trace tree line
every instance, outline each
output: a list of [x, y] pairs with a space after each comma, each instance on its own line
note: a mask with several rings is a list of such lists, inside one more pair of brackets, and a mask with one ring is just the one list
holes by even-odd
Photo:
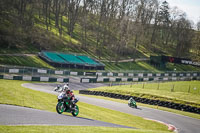
[[[56, 27], [59, 32], [59, 36], [64, 36], [64, 34], [68, 34], [69, 36], [74, 37], [74, 31], [77, 25], [80, 25], [81, 37], [81, 48], [87, 50], [91, 44], [90, 40], [91, 36], [93, 39], [92, 44], [95, 48], [95, 52], [99, 57], [103, 56], [103, 49], [110, 49], [109, 55], [113, 58], [117, 60], [122, 56], [136, 53], [136, 52], [139, 47], [143, 47], [152, 51], [153, 52], [162, 54], [172, 49], [172, 55], [178, 57], [188, 57], [192, 51], [194, 58], [199, 57], [200, 53], [200, 21], [195, 25], [189, 20], [184, 12], [175, 7], [171, 8], [167, 1], [155, 0], [0, 0], [0, 22], [4, 23], [9, 19], [14, 21], [15, 26], [21, 26], [26, 31], [30, 30], [39, 20], [43, 22], [47, 31], [51, 31], [52, 25]], [[10, 13], [14, 14], [13, 16], [9, 15]], [[194, 26], [198, 27], [194, 30]]]

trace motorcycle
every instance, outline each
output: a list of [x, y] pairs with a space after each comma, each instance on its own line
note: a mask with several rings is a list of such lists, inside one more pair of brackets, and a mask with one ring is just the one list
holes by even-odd
[[131, 107], [133, 107], [137, 109], [137, 105], [135, 100], [131, 97], [128, 102], [128, 106]]
[[[79, 101], [79, 98], [75, 98], [74, 103], [73, 101], [73, 105], [71, 104], [72, 100], [71, 102], [70, 98], [66, 97], [64, 92], [62, 92], [58, 95], [57, 100], [58, 98], [58, 102], [56, 106], [56, 110], [58, 114], [62, 114], [64, 112], [72, 113], [72, 115], [76, 117], [79, 113], [79, 109], [78, 105], [75, 104]], [[62, 87], [61, 92], [63, 89]], [[60, 87], [59, 88], [60, 90]]]
[[61, 85], [57, 85], [54, 89], [54, 91], [60, 92], [63, 91], [63, 87]]

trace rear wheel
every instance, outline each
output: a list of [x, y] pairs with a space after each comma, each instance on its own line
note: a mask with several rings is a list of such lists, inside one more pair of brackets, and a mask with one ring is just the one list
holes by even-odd
[[79, 108], [76, 104], [74, 108], [75, 108], [75, 111], [72, 112], [72, 115], [76, 117], [79, 113]]
[[137, 109], [137, 107], [136, 103], [133, 103], [132, 106], [133, 107]]
[[58, 102], [57, 107], [56, 105], [56, 110], [58, 114], [62, 114], [64, 112], [65, 108], [63, 103], [62, 102]]
[[135, 105], [136, 110], [137, 109], [137, 105]]

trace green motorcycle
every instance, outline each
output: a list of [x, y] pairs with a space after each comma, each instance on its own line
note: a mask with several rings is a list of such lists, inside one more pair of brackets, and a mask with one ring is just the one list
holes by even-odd
[[128, 102], [128, 106], [131, 107], [136, 108], [137, 110], [137, 105], [135, 100], [131, 97]]
[[77, 116], [79, 113], [79, 109], [78, 105], [75, 104], [80, 100], [77, 98], [75, 98], [74, 102], [74, 106], [73, 104], [74, 108], [73, 106], [72, 108], [70, 102], [73, 102], [69, 100], [71, 99], [69, 99], [63, 96], [65, 95], [64, 93], [60, 93], [58, 96], [58, 102], [56, 108], [56, 110], [58, 114], [62, 114], [64, 112], [72, 113], [73, 116]]

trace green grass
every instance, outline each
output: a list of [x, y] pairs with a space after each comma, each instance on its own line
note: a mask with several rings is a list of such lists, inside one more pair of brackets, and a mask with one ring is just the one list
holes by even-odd
[[142, 61], [138, 61], [134, 62], [126, 62], [115, 64], [117, 63], [103, 62], [106, 66], [105, 69], [108, 70], [115, 70], [128, 71], [126, 70], [131, 71], [158, 71], [158, 70], [147, 63]]
[[[182, 81], [178, 82], [174, 82], [156, 83], [143, 83], [128, 85], [123, 86], [103, 87], [96, 88], [90, 90], [101, 91], [116, 93], [141, 97], [152, 99], [167, 101], [179, 103], [186, 104], [198, 107], [200, 107], [200, 81]], [[189, 94], [188, 92], [189, 90]]]
[[156, 68], [151, 65], [148, 61], [143, 61], [127, 62], [120, 62], [116, 64], [117, 63], [109, 62], [104, 62], [106, 61], [102, 62], [106, 65], [105, 68], [106, 70], [115, 71], [128, 71], [132, 72], [143, 71], [158, 72], [173, 71], [175, 67], [177, 72], [182, 71], [200, 71], [200, 68], [199, 67], [195, 67], [190, 65], [177, 64], [169, 63], [166, 64], [166, 68]]
[[[151, 105], [141, 103], [137, 103], [138, 106], [140, 106], [152, 108], [161, 110], [170, 112], [182, 115], [191, 117], [193, 118], [200, 119], [200, 115], [198, 114], [188, 112], [177, 110], [164, 107]], [[86, 95], [82, 94], [78, 94], [78, 91], [74, 91], [75, 93], [76, 94], [84, 96], [96, 98], [108, 100], [116, 102], [123, 103], [127, 104], [129, 102], [126, 100], [117, 99], [106, 97], [100, 96]]]
[[56, 111], [55, 110], [55, 108], [53, 108], [56, 104], [56, 96], [50, 94], [44, 93], [39, 93], [36, 91], [27, 89], [21, 86], [21, 84], [26, 83], [28, 82], [21, 81], [7, 80], [2, 80], [1, 78], [0, 83], [0, 103], [3, 104], [10, 104], [15, 105], [28, 107], [35, 108], [42, 110]]
[[169, 71], [173, 71], [175, 67], [176, 71], [200, 71], [200, 67], [197, 67], [190, 65], [177, 64], [171, 63], [167, 63], [166, 65], [166, 69], [163, 69]]
[[[106, 66], [105, 65], [105, 70], [110, 71], [119, 71], [126, 72], [124, 71], [130, 72], [145, 71], [156, 72], [169, 71], [173, 71], [176, 66], [177, 71], [199, 71], [200, 69], [200, 68], [195, 67], [187, 65], [177, 65], [176, 63], [175, 67], [173, 64], [169, 63], [167, 64], [167, 68], [158, 70], [160, 69], [155, 68], [148, 63], [149, 62], [141, 61], [137, 61], [135, 62], [125, 62], [116, 64], [114, 63], [107, 62], [103, 62]], [[56, 69], [47, 63], [39, 58], [39, 57], [34, 55], [30, 56], [22, 56], [0, 55], [0, 64], [7, 65], [25, 66], [32, 67], [45, 68]], [[77, 71], [86, 71], [81, 69]], [[88, 55], [92, 53], [86, 53]], [[58, 69], [62, 69], [64, 68], [60, 68]]]
[[[37, 53], [40, 51], [38, 49], [31, 44], [25, 44], [24, 46], [20, 47], [14, 47], [7, 49], [9, 48], [2, 48], [1, 46], [0, 53], [2, 54], [15, 53], [13, 54], [18, 53], [24, 53], [28, 54], [33, 53]], [[23, 43], [25, 43], [24, 41]]]
[[[79, 133], [113, 133], [147, 133], [155, 133], [155, 131], [151, 130], [142, 130], [138, 129], [136, 130], [132, 129], [120, 128], [102, 127], [98, 127], [78, 126], [44, 126], [0, 126], [0, 131], [4, 132], [5, 133], [12, 133], [10, 132], [21, 133], [33, 132], [42, 133], [58, 133], [62, 132]], [[162, 133], [167, 133], [169, 132], [161, 131], [159, 132]]]
[[55, 68], [49, 65], [49, 64], [42, 60], [37, 56], [14, 56], [0, 55], [0, 64], [9, 65], [25, 66], [32, 67], [48, 68], [54, 69]]
[[[47, 110], [52, 112], [56, 112], [55, 107], [57, 103], [57, 99], [55, 95], [48, 94], [43, 92], [36, 91], [25, 88], [24, 88], [20, 85], [24, 83], [29, 83], [26, 81], [2, 80], [0, 80], [0, 103], [3, 104], [9, 104], [28, 107], [34, 108], [42, 110]], [[112, 123], [138, 128], [145, 131], [146, 130], [153, 130], [156, 132], [160, 132], [167, 131], [167, 127], [159, 123], [143, 119], [143, 118], [124, 113], [104, 108], [84, 103], [80, 101], [78, 104], [80, 111], [79, 117], [81, 117], [93, 119]]]
[[[64, 26], [62, 26], [63, 31], [62, 34], [63, 34], [62, 37], [63, 40], [69, 43], [70, 42], [75, 45], [78, 44], [80, 44], [79, 40], [77, 40], [74, 38], [70, 37], [70, 35], [68, 35], [65, 31], [69, 30]], [[55, 27], [55, 20], [53, 19], [51, 19], [51, 25], [49, 25], [49, 32], [53, 33], [55, 36], [60, 36], [59, 31], [59, 29]], [[39, 16], [35, 15], [36, 19], [38, 19], [39, 22], [40, 20], [40, 23], [36, 23], [35, 25], [36, 29], [37, 27], [42, 29], [45, 30], [46, 30], [46, 25], [44, 24], [44, 20], [41, 21], [40, 19], [39, 21]], [[64, 22], [66, 23], [67, 19], [66, 17], [63, 17]]]

